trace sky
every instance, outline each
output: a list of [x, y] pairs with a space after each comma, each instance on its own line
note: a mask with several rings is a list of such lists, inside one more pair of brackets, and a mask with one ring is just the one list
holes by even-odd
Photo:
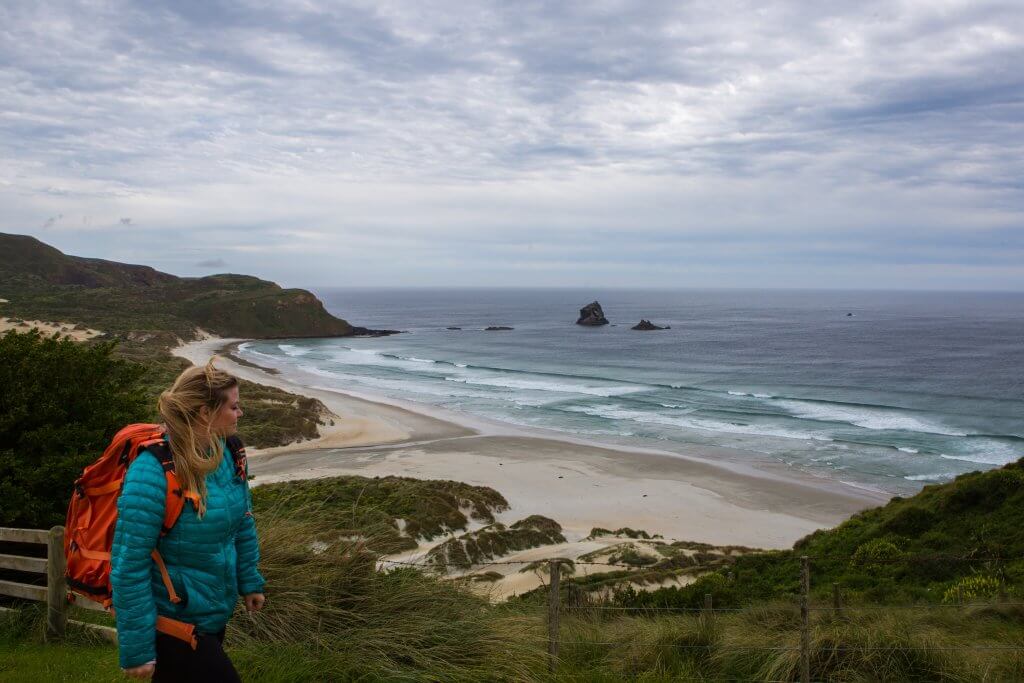
[[318, 0], [125, 2], [0, 0], [0, 232], [29, 234], [72, 254], [150, 265], [181, 276], [241, 271], [292, 286], [784, 287], [1024, 290], [1024, 3], [957, 0], [759, 3], [715, 1], [322, 2]]

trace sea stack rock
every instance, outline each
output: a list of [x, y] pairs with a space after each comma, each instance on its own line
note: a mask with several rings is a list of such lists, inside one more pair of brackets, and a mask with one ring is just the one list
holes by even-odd
[[599, 326], [609, 324], [609, 322], [605, 317], [601, 306], [596, 300], [580, 309], [580, 314], [579, 319], [575, 323], [579, 325], [590, 326]]
[[654, 330], [660, 330], [671, 329], [668, 327], [663, 327], [655, 325], [648, 320], [642, 318], [639, 323], [630, 329], [637, 330], [645, 331]]

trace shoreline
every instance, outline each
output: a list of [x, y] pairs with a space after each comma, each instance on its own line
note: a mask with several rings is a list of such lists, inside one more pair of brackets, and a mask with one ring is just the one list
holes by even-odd
[[334, 424], [317, 426], [321, 436], [317, 439], [295, 442], [279, 447], [263, 449], [247, 448], [250, 457], [268, 458], [283, 454], [314, 449], [345, 448], [380, 445], [472, 435], [474, 431], [456, 424], [395, 406], [374, 403], [338, 392], [309, 387], [292, 381], [280, 373], [249, 362], [239, 363], [230, 349], [247, 340], [207, 336], [197, 341], [184, 343], [172, 349], [171, 353], [196, 365], [204, 364], [215, 354], [218, 358], [218, 364], [239, 378], [319, 400], [327, 407]]
[[785, 548], [814, 530], [836, 525], [857, 511], [887, 502], [889, 496], [835, 483], [765, 471], [722, 459], [723, 449], [694, 447], [692, 456], [588, 442], [466, 416], [432, 406], [413, 407], [359, 394], [306, 386], [251, 362], [239, 363], [232, 351], [245, 340], [209, 337], [174, 348], [171, 352], [198, 365], [219, 351], [219, 363], [241, 378], [321, 400], [335, 416], [335, 426], [320, 427], [322, 438], [250, 453], [255, 484], [342, 475], [389, 476], [455, 480], [496, 489], [511, 503], [499, 520], [506, 524], [537, 513], [559, 521], [570, 544], [580, 542], [594, 527], [643, 529], [673, 539], [767, 548]]

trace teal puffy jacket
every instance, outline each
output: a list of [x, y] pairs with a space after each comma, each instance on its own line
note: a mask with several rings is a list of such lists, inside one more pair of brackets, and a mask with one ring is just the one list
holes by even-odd
[[[124, 669], [138, 666], [155, 659], [156, 616], [160, 615], [193, 624], [199, 633], [217, 633], [225, 627], [240, 595], [263, 592], [264, 580], [257, 568], [259, 553], [248, 483], [235, 474], [232, 456], [225, 446], [220, 467], [206, 476], [207, 509], [203, 518], [199, 519], [192, 505], [186, 502], [179, 519], [166, 536], [160, 537], [165, 508], [166, 480], [162, 467], [155, 456], [147, 450], [140, 453], [128, 469], [119, 499], [111, 562], [111, 580], [119, 641], [120, 664]], [[151, 557], [152, 549], [157, 549], [163, 558], [180, 603], [171, 603], [160, 573]]]

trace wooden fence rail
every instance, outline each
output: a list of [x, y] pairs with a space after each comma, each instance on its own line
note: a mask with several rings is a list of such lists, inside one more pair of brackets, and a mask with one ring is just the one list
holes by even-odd
[[29, 573], [45, 574], [48, 579], [45, 586], [0, 579], [0, 594], [21, 599], [45, 602], [47, 606], [46, 635], [48, 639], [58, 639], [64, 636], [67, 624], [95, 631], [113, 642], [117, 642], [117, 629], [67, 618], [70, 605], [92, 610], [105, 611], [98, 603], [75, 596], [69, 597], [65, 581], [64, 526], [55, 526], [49, 530], [25, 529], [0, 527], [0, 542], [10, 542], [47, 545], [47, 555], [46, 559], [8, 554], [0, 554], [0, 568]]

